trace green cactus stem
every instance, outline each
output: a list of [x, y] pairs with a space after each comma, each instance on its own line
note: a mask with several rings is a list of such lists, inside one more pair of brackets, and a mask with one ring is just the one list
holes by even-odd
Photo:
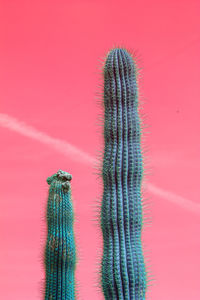
[[75, 299], [75, 278], [76, 254], [74, 234], [73, 226], [74, 218], [73, 207], [71, 199], [71, 187], [70, 182], [72, 177], [69, 173], [59, 170], [57, 173], [47, 178], [47, 182], [50, 186], [47, 207], [47, 212], [46, 216], [47, 218], [48, 232], [45, 250], [45, 270], [46, 274], [45, 285], [45, 300], [71, 300]]
[[106, 300], [144, 300], [146, 293], [146, 272], [141, 241], [142, 217], [141, 184], [143, 173], [143, 161], [142, 157], [140, 135], [141, 137], [140, 121], [138, 110], [138, 91], [136, 73], [136, 67], [132, 58], [128, 51], [122, 48], [115, 48], [110, 51], [107, 56], [104, 67], [104, 108], [105, 112], [104, 123], [104, 140], [105, 144], [102, 170], [103, 186], [103, 192], [101, 208], [101, 226], [104, 244], [101, 265], [101, 275], [102, 289]]

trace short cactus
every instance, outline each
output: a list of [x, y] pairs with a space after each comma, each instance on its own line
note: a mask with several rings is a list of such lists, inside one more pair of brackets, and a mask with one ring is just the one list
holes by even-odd
[[102, 169], [103, 187], [103, 192], [101, 208], [101, 226], [104, 244], [101, 265], [101, 282], [104, 295], [106, 300], [144, 300], [146, 293], [146, 272], [141, 241], [142, 217], [141, 185], [143, 174], [143, 162], [141, 148], [141, 137], [140, 120], [138, 112], [138, 92], [136, 71], [136, 67], [132, 58], [128, 51], [122, 48], [115, 48], [110, 51], [107, 56], [104, 67], [104, 94], [103, 98], [105, 115], [104, 120], [104, 153]]
[[71, 189], [70, 182], [72, 177], [69, 173], [59, 170], [57, 173], [47, 178], [47, 182], [50, 186], [47, 207], [47, 215], [48, 233], [45, 250], [45, 269], [46, 273], [45, 288], [45, 300], [71, 300], [75, 299], [75, 280], [74, 275], [76, 263], [76, 255], [73, 225], [74, 218], [73, 209], [71, 198]]

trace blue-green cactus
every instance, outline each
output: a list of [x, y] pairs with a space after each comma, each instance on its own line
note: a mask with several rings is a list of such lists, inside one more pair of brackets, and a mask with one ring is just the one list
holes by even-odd
[[105, 114], [104, 121], [104, 153], [102, 169], [103, 187], [103, 194], [101, 208], [101, 226], [104, 244], [101, 265], [101, 282], [104, 295], [107, 300], [144, 300], [146, 293], [146, 271], [141, 240], [141, 233], [143, 221], [142, 214], [141, 185], [143, 174], [143, 161], [141, 147], [141, 131], [140, 120], [138, 112], [138, 92], [136, 70], [135, 64], [129, 52], [122, 48], [115, 48], [110, 51], [107, 56], [104, 67], [104, 110]]
[[72, 177], [69, 173], [59, 170], [57, 173], [47, 178], [47, 182], [50, 186], [47, 207], [47, 215], [46, 213], [48, 228], [48, 233], [45, 250], [45, 269], [46, 273], [45, 288], [45, 300], [71, 300], [75, 299], [76, 292], [75, 289], [75, 278], [76, 254], [74, 234], [73, 226], [74, 218], [73, 207], [71, 199], [71, 189], [70, 182]]

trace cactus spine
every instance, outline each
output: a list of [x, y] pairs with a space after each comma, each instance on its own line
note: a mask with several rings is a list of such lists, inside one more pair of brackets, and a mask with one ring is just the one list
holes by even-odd
[[75, 299], [75, 283], [74, 274], [76, 262], [76, 256], [74, 235], [73, 226], [74, 217], [73, 212], [73, 208], [71, 198], [71, 189], [70, 182], [72, 177], [69, 173], [59, 170], [57, 173], [47, 178], [47, 182], [50, 186], [47, 207], [47, 215], [46, 213], [48, 228], [48, 233], [45, 250], [45, 269], [46, 273], [45, 288], [45, 300], [71, 300]]
[[107, 300], [117, 299], [124, 300], [144, 300], [146, 291], [146, 272], [141, 242], [142, 218], [141, 183], [143, 175], [143, 162], [141, 150], [141, 139], [140, 120], [138, 112], [138, 93], [136, 73], [136, 67], [131, 55], [124, 48], [115, 48], [110, 51], [107, 56], [104, 67], [104, 109], [105, 113], [104, 124], [104, 140], [105, 144], [102, 170], [103, 184], [103, 194], [101, 208], [101, 226], [104, 244], [101, 265], [101, 277], [102, 287], [104, 295]]

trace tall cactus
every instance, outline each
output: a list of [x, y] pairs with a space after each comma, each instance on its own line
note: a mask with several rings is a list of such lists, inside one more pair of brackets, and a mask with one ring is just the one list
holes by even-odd
[[45, 288], [45, 300], [71, 300], [75, 299], [75, 281], [74, 274], [76, 263], [76, 255], [73, 225], [74, 218], [73, 209], [71, 198], [71, 189], [70, 182], [72, 177], [69, 173], [59, 170], [57, 173], [47, 178], [47, 182], [50, 186], [47, 207], [47, 215], [48, 233], [45, 250], [45, 269], [46, 273]]
[[104, 244], [101, 265], [101, 279], [104, 296], [108, 300], [118, 299], [122, 300], [144, 300], [146, 292], [146, 271], [141, 240], [142, 218], [141, 184], [143, 175], [143, 162], [141, 148], [141, 137], [140, 120], [138, 112], [138, 92], [136, 71], [136, 67], [132, 58], [128, 51], [122, 48], [115, 48], [110, 51], [107, 56], [104, 67], [104, 110], [105, 114], [104, 121], [104, 140], [105, 144], [102, 170], [103, 184], [103, 194], [101, 208], [101, 226]]

